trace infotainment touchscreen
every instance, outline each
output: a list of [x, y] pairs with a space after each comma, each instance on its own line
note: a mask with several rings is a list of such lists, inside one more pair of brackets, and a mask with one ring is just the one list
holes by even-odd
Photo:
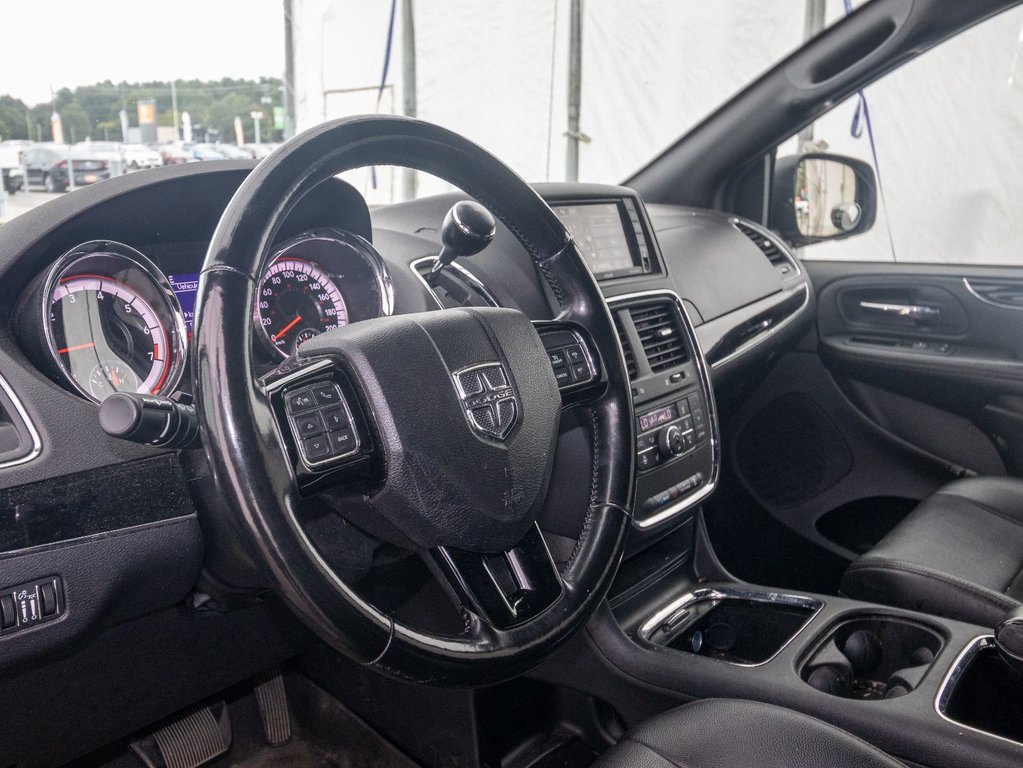
[[625, 227], [621, 208], [617, 202], [601, 202], [588, 203], [554, 204], [553, 209], [572, 236], [591, 270], [598, 279], [604, 279], [636, 274], [643, 274], [646, 270]]

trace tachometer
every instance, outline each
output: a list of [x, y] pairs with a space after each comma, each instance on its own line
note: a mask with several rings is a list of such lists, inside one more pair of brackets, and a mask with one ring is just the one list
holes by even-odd
[[381, 258], [369, 242], [351, 233], [325, 228], [304, 233], [282, 244], [269, 261], [259, 281], [253, 315], [267, 348], [286, 358], [308, 340], [324, 332], [350, 323], [391, 313], [393, 301], [390, 278]]
[[185, 352], [185, 331], [182, 316], [173, 293], [160, 272], [143, 255], [123, 244], [106, 242], [91, 242], [78, 247], [64, 256], [50, 272], [44, 290], [45, 331], [52, 358], [72, 385], [97, 403], [116, 392], [167, 394], [173, 391], [183, 373]]
[[284, 256], [274, 261], [266, 271], [260, 284], [257, 305], [259, 322], [273, 347], [285, 358], [302, 343], [328, 329], [348, 324], [348, 312], [346, 304], [336, 284], [316, 263], [302, 259]]

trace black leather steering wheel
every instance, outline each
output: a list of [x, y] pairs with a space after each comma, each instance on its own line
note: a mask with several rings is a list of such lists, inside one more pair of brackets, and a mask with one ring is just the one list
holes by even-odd
[[[546, 203], [504, 164], [471, 142], [440, 127], [407, 118], [368, 116], [330, 121], [295, 137], [258, 165], [239, 188], [216, 229], [203, 268], [195, 327], [194, 384], [206, 455], [229, 517], [270, 584], [297, 615], [325, 641], [348, 656], [401, 679], [452, 684], [476, 684], [505, 679], [534, 665], [582, 624], [602, 600], [620, 559], [630, 519], [634, 469], [630, 387], [620, 347], [606, 303], [565, 229]], [[561, 308], [554, 322], [532, 323], [516, 310], [454, 309], [368, 320], [320, 334], [270, 376], [257, 380], [252, 361], [253, 306], [258, 277], [281, 221], [306, 192], [341, 171], [371, 165], [398, 165], [426, 171], [457, 185], [484, 205], [513, 232], [531, 256]], [[464, 611], [465, 631], [449, 637], [404, 625], [360, 597], [321, 557], [300, 524], [299, 464], [279, 401], [292, 388], [323, 380], [338, 383], [352, 408], [377, 479], [361, 492], [361, 520], [369, 520], [376, 535], [417, 550]], [[550, 481], [561, 410], [568, 406], [588, 409], [593, 459], [586, 517], [574, 553], [560, 570], [554, 563], [535, 524]], [[540, 334], [569, 333], [584, 346], [594, 380], [567, 395], [559, 390]], [[502, 429], [477, 430], [472, 409], [502, 423]]]

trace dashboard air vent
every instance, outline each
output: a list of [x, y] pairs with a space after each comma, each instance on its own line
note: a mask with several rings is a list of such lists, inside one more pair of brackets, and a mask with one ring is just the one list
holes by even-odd
[[612, 312], [615, 328], [621, 343], [630, 381], [635, 380], [638, 375], [638, 367], [634, 353], [628, 336], [623, 326], [619, 311]]
[[629, 307], [629, 312], [651, 371], [657, 373], [679, 365], [688, 360], [683, 334], [676, 311], [671, 302], [640, 303]]
[[735, 227], [761, 250], [770, 262], [781, 274], [785, 275], [795, 271], [794, 263], [776, 241], [756, 229], [736, 219], [733, 223]]

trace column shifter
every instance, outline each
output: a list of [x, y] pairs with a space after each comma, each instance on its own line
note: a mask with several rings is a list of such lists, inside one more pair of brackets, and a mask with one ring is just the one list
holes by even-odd
[[455, 203], [446, 214], [441, 227], [442, 248], [432, 269], [426, 278], [431, 287], [435, 285], [440, 272], [457, 258], [473, 256], [481, 251], [494, 239], [496, 232], [496, 223], [492, 214], [484, 207], [477, 202], [465, 200]]

